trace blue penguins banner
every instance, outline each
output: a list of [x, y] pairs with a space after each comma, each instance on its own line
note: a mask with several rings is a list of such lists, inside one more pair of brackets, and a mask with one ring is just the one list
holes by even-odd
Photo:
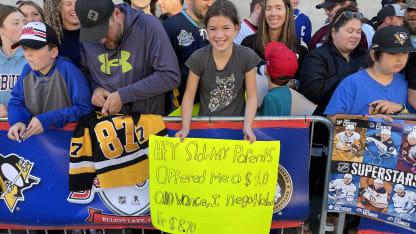
[[[328, 211], [356, 214], [411, 230], [416, 231], [416, 122], [399, 120], [392, 122], [387, 122], [381, 119], [349, 116], [337, 116], [333, 146], [331, 172], [328, 195]], [[368, 219], [363, 219], [363, 226]]]
[[[31, 137], [21, 142], [9, 140], [7, 134], [10, 125], [6, 122], [0, 122], [0, 228], [18, 228], [31, 229], [64, 228], [68, 229], [83, 228], [152, 228], [148, 193], [149, 179], [132, 186], [109, 188], [101, 188], [99, 179], [94, 179], [91, 190], [69, 192], [69, 154], [74, 150], [80, 150], [74, 145], [70, 147], [71, 140], [76, 124], [71, 124], [61, 129], [50, 129], [39, 135]], [[308, 184], [309, 148], [309, 121], [255, 121], [253, 127], [258, 140], [279, 140], [281, 145], [280, 162], [276, 190], [273, 221], [282, 220], [287, 222], [305, 220], [308, 214], [309, 200]], [[243, 139], [243, 122], [222, 122], [192, 122], [189, 137], [229, 139]], [[169, 136], [173, 136], [180, 127], [180, 123], [165, 122]], [[134, 140], [139, 141], [135, 135]]]

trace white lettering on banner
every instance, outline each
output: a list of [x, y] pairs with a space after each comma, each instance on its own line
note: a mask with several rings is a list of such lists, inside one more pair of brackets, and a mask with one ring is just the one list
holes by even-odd
[[[367, 177], [375, 179], [380, 179], [387, 182], [402, 184], [405, 186], [416, 187], [416, 174], [409, 172], [402, 171], [394, 169], [388, 168], [367, 164], [352, 162], [350, 169], [345, 173], [351, 173], [349, 174], [360, 176]], [[343, 163], [342, 161], [337, 163]]]
[[12, 90], [14, 87], [17, 81], [20, 76], [20, 74], [0, 74], [0, 91]]

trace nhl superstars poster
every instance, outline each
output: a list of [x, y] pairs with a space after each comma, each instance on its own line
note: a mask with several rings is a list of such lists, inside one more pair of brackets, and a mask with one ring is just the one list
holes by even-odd
[[387, 122], [381, 119], [369, 118], [358, 118], [350, 116], [337, 116], [333, 146], [332, 161], [328, 195], [328, 212], [343, 212], [361, 215], [393, 224], [416, 231], [416, 121], [395, 120], [394, 122]]

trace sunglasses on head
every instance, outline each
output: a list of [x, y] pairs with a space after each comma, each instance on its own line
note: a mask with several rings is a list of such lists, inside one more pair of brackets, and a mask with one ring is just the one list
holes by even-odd
[[361, 13], [357, 12], [347, 11], [345, 11], [341, 13], [334, 22], [333, 25], [335, 25], [342, 16], [345, 16], [347, 18], [356, 18], [361, 20], [363, 19], [363, 15]]

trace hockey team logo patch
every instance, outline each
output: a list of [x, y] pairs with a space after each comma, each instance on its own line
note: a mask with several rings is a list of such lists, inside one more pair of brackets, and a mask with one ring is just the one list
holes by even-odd
[[[102, 210], [98, 212], [95, 208], [89, 208], [90, 217], [86, 220], [89, 222], [96, 223], [103, 223], [103, 220], [109, 221], [104, 223], [114, 223], [116, 219], [113, 217], [120, 216], [124, 216], [132, 223], [138, 222], [135, 217], [144, 215], [150, 210], [149, 189], [149, 180], [139, 183], [133, 186], [129, 186], [109, 188], [100, 188], [99, 180], [95, 179], [91, 190], [76, 192], [71, 192], [67, 200], [68, 202], [78, 204], [88, 204], [93, 202], [96, 192], [105, 206], [115, 214], [115, 215], [102, 214]], [[127, 222], [123, 218], [123, 222]]]
[[23, 191], [32, 187], [40, 182], [40, 178], [31, 175], [31, 171], [34, 165], [34, 163], [19, 156], [15, 154], [10, 154], [6, 156], [0, 155], [0, 200], [3, 200], [10, 211], [13, 213], [19, 201], [25, 201]]
[[394, 36], [396, 39], [395, 43], [402, 45], [404, 45], [404, 44], [408, 38], [407, 34], [404, 32], [398, 32], [394, 34]]
[[190, 46], [194, 40], [192, 33], [182, 29], [178, 36], [177, 37], [178, 41], [178, 45], [181, 46]]
[[291, 177], [287, 170], [281, 165], [279, 163], [278, 174], [278, 180], [276, 186], [276, 193], [274, 199], [274, 204], [273, 213], [279, 212], [280, 211], [287, 206], [290, 201], [292, 197], [293, 191], [293, 182]]

